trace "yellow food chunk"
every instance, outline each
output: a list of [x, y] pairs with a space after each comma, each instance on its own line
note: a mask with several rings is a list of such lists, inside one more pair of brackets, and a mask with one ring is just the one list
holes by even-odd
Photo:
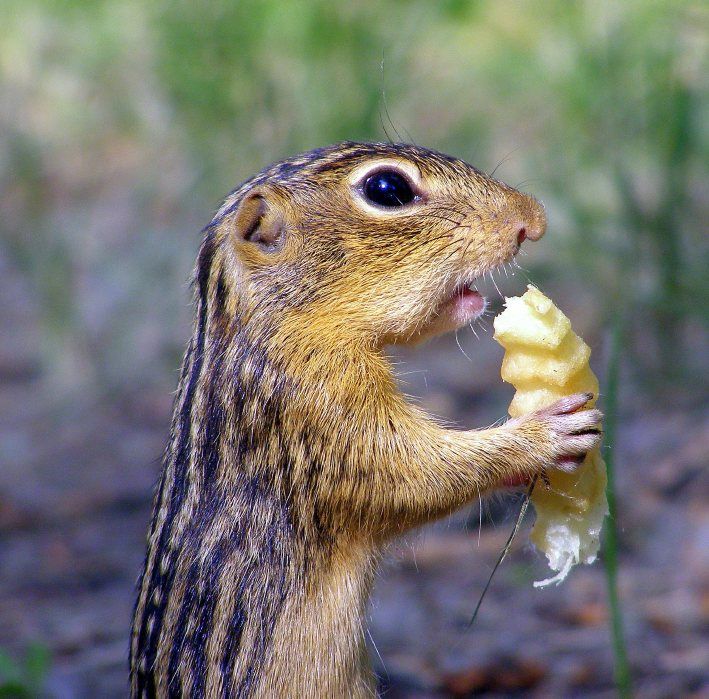
[[[539, 290], [530, 285], [524, 295], [506, 299], [506, 309], [494, 319], [495, 338], [506, 350], [501, 371], [502, 378], [518, 389], [509, 407], [509, 415], [516, 417], [544, 407], [567, 395], [588, 391], [598, 396], [598, 382], [589, 365], [590, 349], [572, 330], [568, 318]], [[550, 487], [536, 486], [531, 498], [536, 511], [536, 519], [530, 539], [546, 555], [549, 565], [557, 574], [548, 579], [533, 583], [538, 587], [561, 582], [575, 563], [593, 563], [598, 553], [601, 528], [608, 509], [605, 492], [606, 470], [600, 451], [596, 449], [589, 453], [581, 466], [573, 474], [554, 470], [549, 472]]]

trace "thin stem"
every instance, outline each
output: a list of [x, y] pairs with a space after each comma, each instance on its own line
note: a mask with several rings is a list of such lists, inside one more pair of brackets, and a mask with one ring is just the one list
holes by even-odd
[[511, 547], [512, 542], [519, 530], [529, 505], [532, 493], [537, 481], [536, 474], [531, 481], [521, 507], [514, 526], [491, 572], [480, 596], [467, 627], [469, 630], [474, 623], [493, 578], [497, 570], [507, 555]]
[[614, 657], [614, 673], [617, 690], [622, 699], [629, 699], [632, 695], [631, 676], [623, 630], [622, 614], [617, 585], [618, 552], [617, 513], [615, 490], [614, 462], [618, 408], [618, 398], [620, 359], [623, 342], [623, 329], [624, 318], [622, 312], [618, 312], [615, 317], [612, 329], [606, 384], [605, 427], [607, 483], [607, 496], [609, 515], [605, 531], [604, 550], [604, 563], [606, 574], [610, 620]]

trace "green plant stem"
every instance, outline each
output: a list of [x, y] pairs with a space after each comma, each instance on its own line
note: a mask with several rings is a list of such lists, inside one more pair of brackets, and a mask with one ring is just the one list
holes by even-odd
[[618, 406], [619, 373], [623, 334], [622, 330], [624, 321], [623, 313], [619, 311], [616, 315], [613, 323], [607, 375], [606, 415], [605, 424], [607, 487], [607, 497], [609, 513], [603, 549], [607, 584], [611, 630], [613, 644], [615, 681], [620, 697], [628, 699], [632, 696], [631, 679], [623, 630], [622, 616], [617, 584], [618, 560], [617, 510], [616, 505], [614, 469], [614, 449], [616, 445], [616, 433]]

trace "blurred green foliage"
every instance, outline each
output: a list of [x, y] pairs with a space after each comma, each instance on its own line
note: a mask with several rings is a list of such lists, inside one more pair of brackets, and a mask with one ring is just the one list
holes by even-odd
[[97, 390], [156, 382], [171, 386], [189, 315], [184, 288], [198, 243], [198, 232], [221, 195], [275, 158], [341, 139], [410, 140], [455, 154], [528, 190], [546, 202], [554, 244], [530, 259], [536, 279], [561, 278], [592, 300], [600, 321], [619, 303], [627, 306], [636, 326], [631, 337], [639, 371], [656, 379], [691, 370], [692, 357], [682, 351], [684, 339], [693, 334], [707, 305], [705, 252], [707, 124], [707, 5], [686, 0], [609, 2], [415, 1], [342, 3], [324, 2], [139, 0], [5, 0], [0, 11], [1, 226], [3, 253], [27, 280], [42, 320], [42, 358], [58, 382]]
[[27, 649], [24, 657], [21, 662], [17, 662], [0, 649], [0, 699], [28, 699], [39, 696], [45, 682], [50, 663], [50, 655], [48, 650], [44, 645], [34, 644]]

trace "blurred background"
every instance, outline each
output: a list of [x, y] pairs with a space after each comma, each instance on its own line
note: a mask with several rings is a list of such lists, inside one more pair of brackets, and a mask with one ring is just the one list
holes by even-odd
[[[505, 295], [519, 294], [530, 279], [551, 295], [591, 346], [614, 441], [610, 454], [616, 467], [619, 597], [634, 688], [641, 697], [705, 696], [709, 689], [709, 520], [707, 367], [708, 69], [709, 7], [686, 1], [574, 2], [277, 2], [271, 1], [3, 0], [0, 17], [0, 696], [119, 697], [127, 693], [127, 642], [134, 593], [182, 350], [190, 333], [191, 301], [188, 281], [203, 227], [225, 193], [273, 160], [342, 139], [406, 140], [454, 154], [543, 200], [549, 215], [548, 235], [519, 260], [526, 270], [495, 280]], [[575, 570], [561, 587], [539, 591], [531, 583], [547, 575], [543, 558], [528, 545], [529, 518], [501, 566], [472, 629], [467, 622], [518, 513], [522, 496], [510, 495], [477, 504], [396, 544], [379, 577], [371, 615], [372, 657], [387, 697], [506, 696], [614, 696], [614, 656], [603, 561]], [[432, 411], [468, 427], [488, 425], [504, 415], [513, 390], [499, 379], [500, 350], [483, 327], [399, 354], [402, 385]], [[608, 367], [619, 366], [619, 383], [607, 382]]]

